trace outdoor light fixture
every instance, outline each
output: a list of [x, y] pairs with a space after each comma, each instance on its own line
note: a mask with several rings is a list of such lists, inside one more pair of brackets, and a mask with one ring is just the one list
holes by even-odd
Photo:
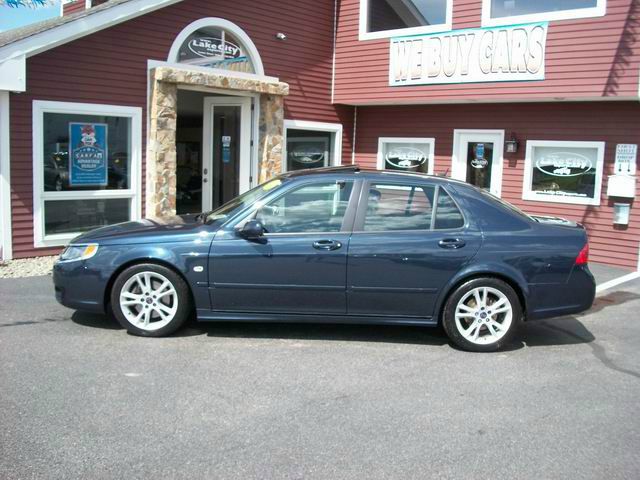
[[630, 203], [614, 203], [614, 219], [613, 223], [619, 225], [628, 225], [629, 221], [630, 211]]
[[279, 40], [284, 41], [287, 39], [287, 35], [285, 33], [279, 32], [274, 36]]
[[505, 144], [505, 149], [506, 153], [516, 153], [518, 149], [518, 142], [517, 140], [513, 135], [511, 139], [506, 141]]

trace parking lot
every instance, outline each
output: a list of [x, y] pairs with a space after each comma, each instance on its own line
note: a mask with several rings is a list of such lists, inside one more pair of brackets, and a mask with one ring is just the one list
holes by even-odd
[[[408, 327], [258, 324], [193, 324], [172, 338], [146, 339], [129, 336], [112, 319], [70, 311], [54, 302], [50, 277], [0, 280], [0, 478], [392, 478], [546, 478], [640, 478], [640, 279], [603, 292], [588, 314], [527, 324], [517, 342], [497, 354], [470, 354], [451, 347], [443, 331]], [[612, 276], [603, 270], [602, 281]]]

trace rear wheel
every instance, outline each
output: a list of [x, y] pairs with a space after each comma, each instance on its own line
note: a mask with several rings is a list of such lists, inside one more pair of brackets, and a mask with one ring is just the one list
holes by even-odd
[[450, 339], [457, 345], [465, 350], [479, 352], [487, 352], [499, 350], [513, 339], [522, 321], [522, 309], [517, 295], [513, 288], [503, 281], [493, 278], [476, 278], [465, 283], [456, 289], [446, 302], [443, 313], [443, 326]]
[[130, 333], [141, 336], [156, 337], [168, 335], [179, 329], [187, 319], [192, 308], [189, 287], [181, 277], [169, 268], [153, 264], [139, 264], [126, 269], [116, 279], [111, 294], [111, 306], [117, 320]]

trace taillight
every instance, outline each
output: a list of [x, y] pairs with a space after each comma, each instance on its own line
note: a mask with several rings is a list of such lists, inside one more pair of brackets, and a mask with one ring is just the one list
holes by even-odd
[[588, 243], [586, 243], [577, 256], [575, 261], [575, 265], [584, 265], [588, 263], [589, 251], [589, 247]]

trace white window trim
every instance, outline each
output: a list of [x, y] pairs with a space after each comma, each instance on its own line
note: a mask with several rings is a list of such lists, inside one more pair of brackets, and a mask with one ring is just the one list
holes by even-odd
[[1, 260], [8, 260], [12, 259], [12, 230], [10, 180], [10, 117], [9, 113], [10, 103], [9, 91], [0, 91], [0, 234]]
[[495, 18], [491, 18], [491, 4], [492, 0], [483, 0], [482, 7], [482, 26], [485, 27], [510, 25], [543, 21], [549, 21], [568, 20], [586, 18], [602, 17], [606, 15], [606, 0], [597, 0], [597, 5], [593, 7], [556, 11]]
[[429, 144], [430, 148], [429, 150], [428, 167], [427, 174], [433, 175], [434, 171], [435, 155], [435, 138], [419, 137], [379, 137], [378, 141], [377, 162], [377, 169], [381, 170], [385, 170], [385, 165], [383, 153], [383, 147], [385, 143], [416, 143]]
[[[178, 63], [178, 56], [180, 48], [186, 39], [195, 31], [202, 28], [211, 27], [218, 28], [228, 31], [232, 34], [237, 37], [246, 49], [249, 57], [254, 67], [255, 74], [261, 76], [265, 76], [264, 67], [260, 55], [256, 46], [248, 35], [236, 24], [222, 18], [212, 17], [198, 19], [186, 26], [176, 37], [171, 47], [167, 61], [173, 63]], [[208, 69], [211, 70], [220, 70], [218, 69]], [[179, 64], [182, 65], [190, 65], [188, 64]]]
[[369, 0], [360, 0], [359, 21], [359, 40], [368, 40], [420, 34], [444, 32], [452, 30], [453, 0], [447, 0], [446, 22], [443, 24], [397, 29], [374, 32], [368, 32], [368, 10]]
[[[575, 141], [554, 141], [528, 140], [526, 148], [526, 155], [524, 167], [523, 189], [522, 200], [572, 204], [599, 206], [601, 202], [601, 191], [604, 162], [605, 142]], [[541, 194], [531, 190], [533, 161], [533, 149], [536, 147], [554, 147], [577, 148], [595, 148], [598, 150], [595, 168], [596, 168], [596, 173], [594, 193], [594, 198], [556, 196]]]
[[310, 121], [294, 120], [288, 120], [284, 119], [284, 133], [282, 153], [282, 173], [286, 172], [287, 164], [287, 133], [288, 129], [315, 131], [332, 133], [334, 140], [332, 145], [334, 154], [330, 166], [338, 166], [342, 164], [342, 140], [343, 128], [342, 124], [334, 123], [327, 123]]
[[[32, 139], [33, 155], [33, 199], [34, 221], [34, 247], [39, 248], [65, 245], [70, 240], [82, 232], [77, 232], [44, 236], [44, 200], [69, 200], [89, 198], [126, 198], [131, 199], [130, 219], [136, 220], [141, 218], [141, 203], [142, 121], [142, 109], [138, 107], [132, 107], [108, 105], [33, 100], [33, 135]], [[131, 143], [130, 188], [125, 190], [114, 190], [73, 192], [44, 192], [44, 176], [43, 127], [44, 113], [84, 114], [91, 115], [129, 117], [131, 121]]]

